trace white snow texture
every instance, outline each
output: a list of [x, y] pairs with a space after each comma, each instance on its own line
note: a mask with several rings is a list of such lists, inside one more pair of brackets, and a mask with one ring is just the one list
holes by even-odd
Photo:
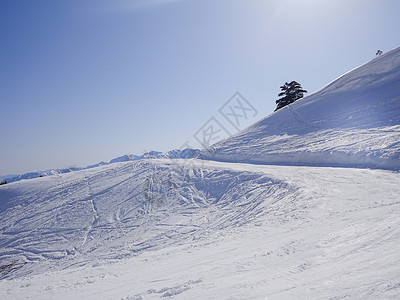
[[0, 186], [0, 299], [322, 299], [398, 299], [400, 295], [400, 158], [400, 47], [342, 76], [319, 91], [276, 112], [236, 135], [201, 152], [200, 159], [194, 158], [196, 151], [172, 152], [168, 155], [152, 152], [146, 157], [123, 156], [105, 164], [71, 172], [9, 183]]
[[400, 48], [398, 48], [367, 63], [345, 74], [317, 92], [281, 109], [232, 137], [215, 145], [200, 154], [202, 158], [230, 162], [236, 162], [272, 164], [356, 167], [391, 169], [400, 170]]

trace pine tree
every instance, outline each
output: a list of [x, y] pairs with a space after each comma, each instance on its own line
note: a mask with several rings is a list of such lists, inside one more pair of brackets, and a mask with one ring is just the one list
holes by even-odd
[[303, 89], [299, 83], [295, 81], [293, 81], [289, 83], [287, 82], [282, 86], [280, 88], [282, 92], [278, 94], [279, 97], [284, 96], [276, 101], [277, 107], [275, 110], [276, 111], [281, 108], [298, 100], [299, 99], [303, 98], [305, 92], [306, 93], [308, 92], [307, 91]]

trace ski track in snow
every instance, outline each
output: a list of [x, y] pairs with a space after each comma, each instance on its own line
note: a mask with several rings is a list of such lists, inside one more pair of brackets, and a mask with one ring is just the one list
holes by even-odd
[[[266, 298], [325, 298], [349, 296], [353, 298], [386, 297], [400, 293], [398, 258], [400, 173], [380, 170], [250, 165], [192, 160], [189, 168], [187, 160], [168, 161], [153, 160], [148, 161], [119, 163], [115, 165], [9, 184], [0, 189], [0, 200], [8, 206], [1, 214], [1, 261], [17, 260], [28, 262], [1, 280], [2, 299], [24, 299], [30, 297], [44, 299], [72, 299], [84, 295], [85, 299], [160, 299], [164, 298], [191, 299], [204, 297], [221, 299], [240, 298], [262, 299]], [[375, 253], [386, 253], [382, 257]]]
[[[10, 199], [3, 199], [9, 203], [19, 203], [2, 212], [2, 253], [5, 257], [19, 254], [25, 261], [48, 259], [52, 254], [54, 259], [64, 258], [66, 254], [79, 254], [97, 253], [104, 243], [99, 240], [104, 239], [109, 243], [122, 238], [131, 237], [129, 245], [117, 245], [99, 256], [114, 259], [163, 244], [174, 243], [190, 234], [194, 238], [214, 229], [238, 225], [250, 221], [238, 216], [246, 213], [249, 218], [256, 218], [261, 211], [256, 209], [262, 202], [263, 195], [290, 193], [285, 187], [279, 192], [271, 180], [258, 175], [219, 171], [215, 173], [208, 171], [204, 176], [204, 171], [185, 169], [176, 164], [166, 165], [159, 164], [159, 169], [155, 168], [155, 161], [136, 164], [135, 173], [130, 173], [131, 166], [110, 167], [106, 172], [103, 166], [98, 173], [92, 171], [80, 171], [66, 176], [62, 182], [58, 174], [55, 178], [31, 180], [28, 184], [30, 189], [39, 188], [35, 192], [28, 195], [27, 199], [23, 199], [24, 189], [21, 190], [22, 194]], [[236, 206], [229, 201], [245, 192], [249, 193], [244, 201]], [[14, 187], [18, 189], [25, 183], [15, 183]], [[43, 185], [35, 186], [39, 180]]]
[[[319, 91], [282, 109], [239, 133], [201, 152], [200, 159], [170, 159], [198, 155], [196, 150], [173, 151], [166, 153], [151, 152], [139, 157], [122, 156], [105, 165], [79, 171], [14, 182], [0, 186], [0, 299], [205, 299], [398, 299], [400, 294], [400, 116], [400, 100], [398, 89], [400, 74], [400, 47], [383, 55], [345, 74]], [[38, 177], [39, 172], [16, 178]]]

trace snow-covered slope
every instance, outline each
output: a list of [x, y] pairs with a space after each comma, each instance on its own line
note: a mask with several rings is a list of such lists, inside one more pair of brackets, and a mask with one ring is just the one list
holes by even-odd
[[15, 183], [4, 186], [0, 191], [0, 225], [1, 235], [0, 254], [2, 258], [27, 262], [60, 260], [61, 265], [75, 264], [79, 261], [93, 263], [98, 260], [117, 259], [136, 254], [146, 249], [164, 247], [168, 244], [177, 244], [188, 239], [195, 239], [206, 232], [247, 223], [274, 206], [271, 202], [276, 196], [280, 199], [292, 199], [296, 190], [284, 182], [266, 177], [262, 174], [225, 170], [192, 168], [183, 161], [178, 164], [170, 162], [148, 160], [128, 163], [120, 163], [98, 168]]
[[335, 299], [396, 298], [400, 293], [399, 239], [400, 235], [400, 173], [380, 170], [247, 165], [196, 160], [143, 160], [118, 163], [88, 170], [12, 183], [0, 187], [0, 269], [6, 277], [0, 280], [0, 299], [162, 299], [170, 297], [174, 299]]
[[[123, 156], [104, 165], [62, 174], [54, 173], [44, 177], [18, 181], [0, 186], [0, 299], [189, 299], [397, 299], [400, 294], [400, 173], [392, 170], [320, 167], [321, 165], [354, 166], [394, 169], [399, 168], [400, 126], [399, 101], [400, 49], [396, 49], [346, 74], [316, 93], [282, 109], [231, 138], [202, 153], [203, 159], [192, 159], [199, 151], [185, 150], [166, 153], [150, 152], [142, 156]], [[261, 165], [268, 164], [319, 165], [319, 167]], [[203, 158], [223, 160], [228, 162], [211, 161]]]
[[390, 169], [400, 169], [400, 48], [397, 48], [345, 74], [317, 92], [294, 103], [276, 112], [253, 125], [238, 134], [219, 143], [201, 153], [201, 157], [223, 161], [272, 164], [366, 167]]

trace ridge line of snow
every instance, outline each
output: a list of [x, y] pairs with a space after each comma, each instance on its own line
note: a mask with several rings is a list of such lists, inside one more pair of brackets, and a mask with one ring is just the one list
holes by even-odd
[[111, 160], [108, 163], [103, 161], [102, 162], [84, 167], [78, 167], [59, 169], [51, 169], [43, 171], [37, 171], [29, 172], [19, 175], [15, 175], [12, 177], [8, 177], [0, 178], [0, 182], [5, 180], [8, 183], [16, 182], [22, 180], [48, 176], [67, 173], [84, 170], [95, 168], [102, 166], [119, 162], [128, 161], [140, 160], [147, 159], [187, 159], [197, 157], [201, 150], [195, 149], [187, 148], [182, 150], [178, 149], [171, 150], [167, 152], [161, 152], [153, 151], [147, 152], [142, 155], [137, 155], [129, 154], [118, 157]]

